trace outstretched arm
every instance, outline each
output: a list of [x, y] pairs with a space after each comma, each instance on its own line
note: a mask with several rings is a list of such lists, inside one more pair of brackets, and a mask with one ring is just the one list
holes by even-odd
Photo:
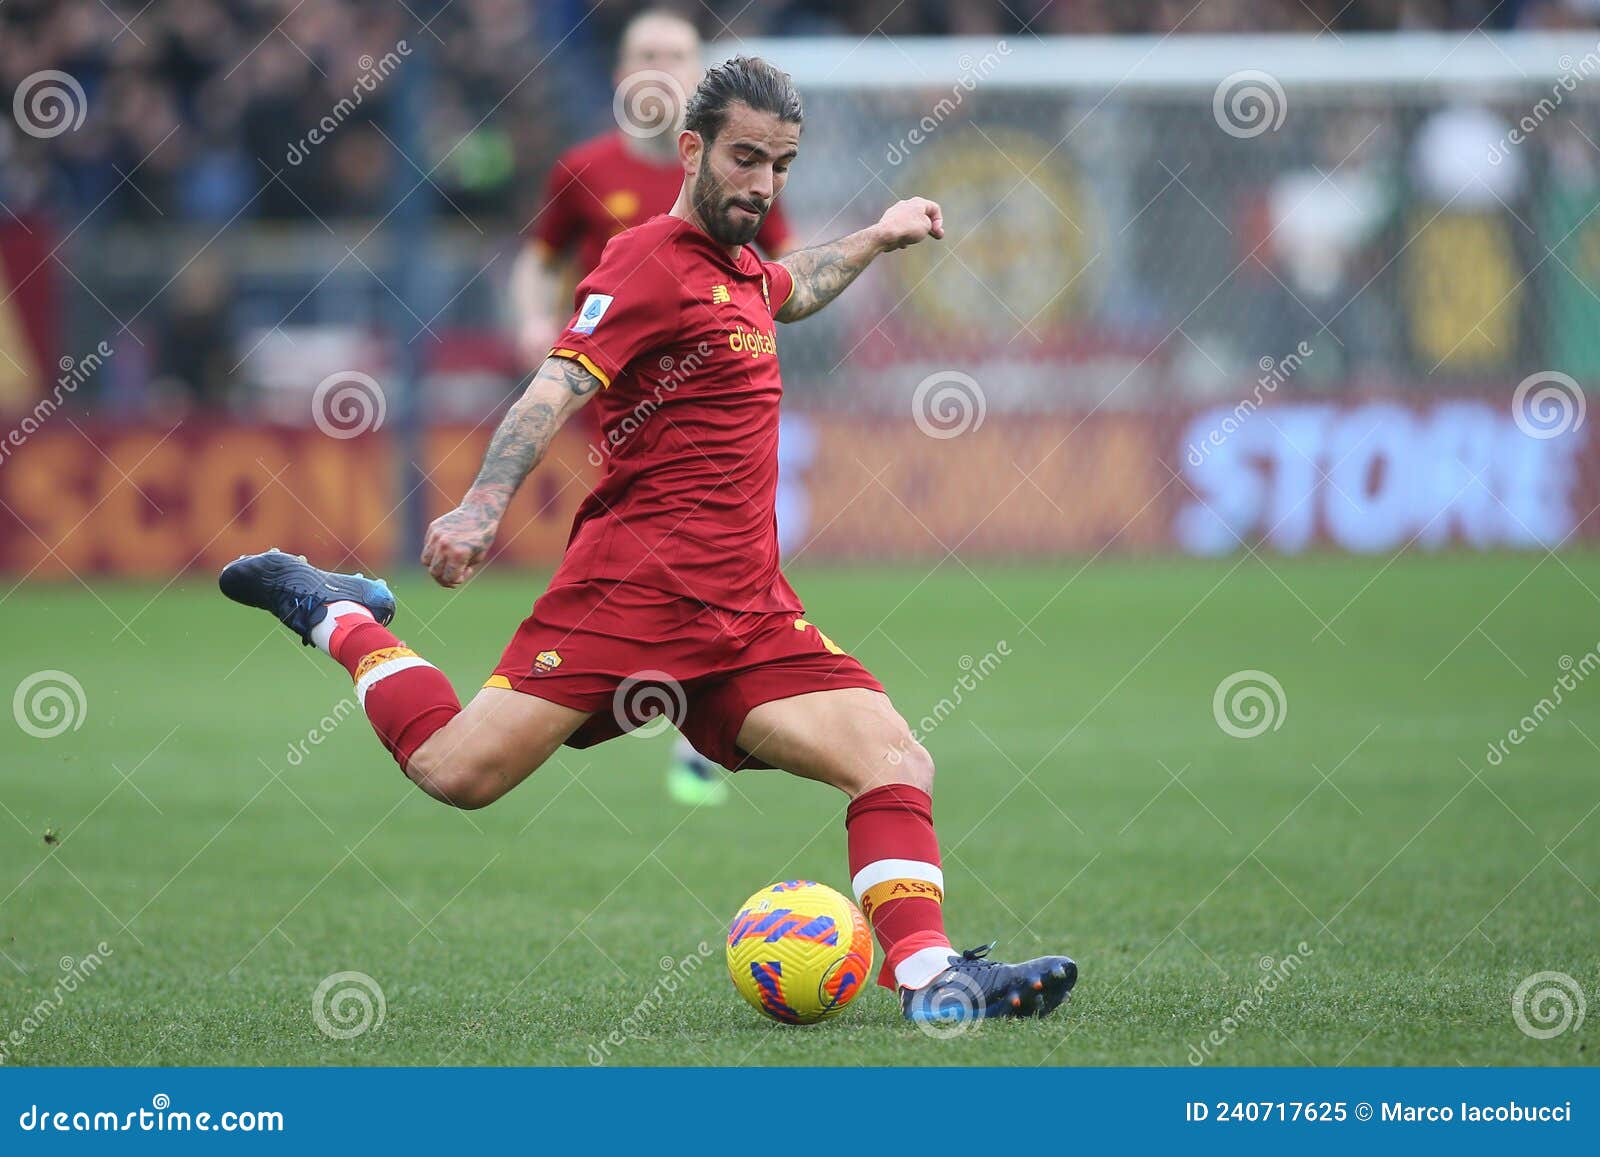
[[500, 424], [492, 438], [479, 474], [458, 508], [437, 518], [429, 527], [421, 559], [433, 578], [443, 586], [456, 587], [472, 576], [493, 541], [505, 509], [521, 483], [543, 457], [552, 439], [567, 419], [590, 399], [602, 383], [574, 359], [549, 356]]
[[941, 240], [944, 235], [942, 213], [938, 204], [923, 198], [912, 198], [892, 205], [877, 224], [824, 245], [800, 250], [785, 257], [780, 262], [794, 277], [794, 291], [776, 315], [778, 321], [793, 322], [814, 313], [836, 297], [881, 253], [903, 248], [929, 237]]

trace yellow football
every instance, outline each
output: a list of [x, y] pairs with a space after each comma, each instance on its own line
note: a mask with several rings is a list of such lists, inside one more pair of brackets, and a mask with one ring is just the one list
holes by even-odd
[[760, 889], [742, 905], [729, 930], [726, 961], [734, 986], [749, 1004], [771, 1019], [793, 1024], [811, 1024], [837, 1014], [865, 987], [873, 962], [873, 941], [867, 922], [855, 904], [834, 889], [811, 881], [787, 881]]

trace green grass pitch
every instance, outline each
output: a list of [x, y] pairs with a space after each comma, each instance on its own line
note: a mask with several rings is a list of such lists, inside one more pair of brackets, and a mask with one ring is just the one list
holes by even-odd
[[[13, 1064], [922, 1064], [1187, 1064], [1200, 1051], [1210, 1064], [1580, 1064], [1592, 1061], [1596, 1019], [1544, 1041], [1518, 1030], [1511, 994], [1531, 973], [1569, 973], [1593, 1002], [1600, 989], [1600, 679], [1581, 684], [1496, 766], [1486, 754], [1600, 638], [1600, 555], [1122, 561], [1016, 568], [797, 569], [810, 619], [869, 664], [913, 723], [954, 693], [968, 660], [1009, 651], [931, 732], [952, 936], [959, 946], [997, 939], [1002, 959], [1066, 950], [1083, 968], [1075, 1000], [1046, 1022], [990, 1024], [945, 1040], [901, 1023], [894, 1000], [874, 986], [834, 1022], [803, 1030], [767, 1024], [737, 998], [723, 970], [720, 938], [738, 903], [761, 884], [805, 876], [847, 889], [841, 795], [773, 772], [741, 773], [728, 806], [689, 813], [665, 799], [666, 734], [567, 752], [490, 810], [453, 813], [410, 787], [354, 713], [313, 744], [307, 739], [351, 692], [343, 672], [199, 579], [169, 588], [23, 584], [4, 601], [3, 693], [44, 668], [68, 671], [85, 689], [82, 727], [42, 740], [5, 721], [0, 796], [0, 1040]], [[469, 692], [482, 681], [543, 578], [491, 573], [456, 594], [431, 589], [413, 567], [399, 574], [400, 632]], [[1271, 673], [1287, 697], [1279, 726], [1247, 740], [1223, 733], [1212, 713], [1218, 683], [1245, 668]], [[384, 1020], [353, 1040], [328, 1037], [312, 1019], [312, 990], [343, 970], [369, 974], [384, 992]], [[61, 993], [61, 957], [82, 960], [103, 942], [109, 950], [97, 972]], [[1268, 992], [1263, 957], [1298, 965]]]

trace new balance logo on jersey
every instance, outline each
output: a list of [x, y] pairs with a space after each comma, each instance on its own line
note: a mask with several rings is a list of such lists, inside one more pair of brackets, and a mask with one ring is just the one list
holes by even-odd
[[613, 296], [601, 294], [590, 294], [586, 299], [579, 313], [577, 321], [570, 327], [574, 333], [591, 334], [613, 301]]
[[713, 304], [727, 304], [731, 302], [731, 297], [728, 289], [725, 284], [717, 284], [712, 287], [711, 296], [711, 300]]

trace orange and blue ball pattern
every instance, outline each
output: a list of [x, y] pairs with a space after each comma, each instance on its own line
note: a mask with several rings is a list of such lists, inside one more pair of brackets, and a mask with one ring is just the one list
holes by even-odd
[[832, 888], [810, 881], [785, 881], [763, 888], [745, 901], [731, 925], [727, 943], [727, 965], [735, 987], [748, 1003], [771, 1019], [790, 1024], [811, 1024], [837, 1014], [865, 988], [873, 962], [873, 942], [868, 924], [854, 903]]

